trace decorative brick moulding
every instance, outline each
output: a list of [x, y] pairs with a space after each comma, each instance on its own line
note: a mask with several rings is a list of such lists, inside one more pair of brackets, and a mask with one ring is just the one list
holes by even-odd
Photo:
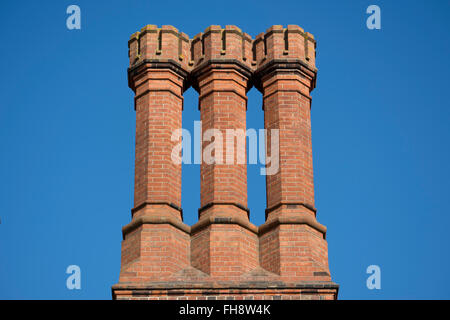
[[[129, 86], [135, 93], [136, 127], [135, 184], [131, 223], [123, 227], [122, 257], [119, 283], [112, 287], [113, 299], [336, 299], [339, 286], [331, 280], [328, 263], [326, 227], [317, 222], [314, 201], [310, 114], [311, 100], [310, 93], [316, 84], [315, 50], [316, 44], [313, 36], [298, 26], [273, 26], [253, 39], [235, 26], [211, 26], [192, 39], [172, 26], [158, 26], [149, 25], [132, 35], [128, 43], [130, 62], [128, 72]], [[279, 158], [280, 168], [276, 174], [266, 176], [267, 201], [266, 222], [259, 227], [250, 223], [247, 205], [247, 169], [245, 164], [201, 164], [201, 205], [198, 222], [192, 226], [184, 225], [181, 204], [181, 166], [171, 161], [172, 148], [180, 142], [171, 140], [171, 133], [182, 126], [183, 92], [191, 86], [198, 91], [203, 133], [210, 128], [221, 129], [246, 129], [247, 92], [253, 85], [262, 92], [265, 129], [279, 129]]]

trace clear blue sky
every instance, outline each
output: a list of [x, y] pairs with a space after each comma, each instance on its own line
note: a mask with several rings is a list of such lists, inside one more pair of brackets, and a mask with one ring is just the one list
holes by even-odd
[[[442, 0], [428, 1], [204, 1], [77, 1], [2, 1], [0, 8], [1, 59], [0, 66], [0, 298], [31, 299], [111, 299], [110, 286], [117, 282], [120, 268], [121, 227], [129, 222], [133, 196], [135, 114], [133, 108], [133, 93], [127, 86], [127, 41], [130, 35], [147, 24], [171, 24], [192, 37], [210, 25], [236, 25], [254, 37], [275, 24], [298, 24], [317, 38], [318, 86], [313, 93], [312, 118], [315, 185], [318, 220], [328, 227], [329, 258], [333, 280], [341, 285], [339, 297], [343, 299], [383, 299], [450, 298], [449, 288], [450, 160], [449, 50], [450, 2]], [[183, 170], [183, 207], [187, 224], [195, 223], [199, 203], [199, 165], [184, 165]], [[249, 166], [249, 205], [252, 223], [261, 224], [264, 219], [264, 177], [259, 175], [260, 164]], [[253, 89], [249, 93], [248, 128], [263, 128], [260, 93]], [[194, 120], [198, 120], [197, 93], [192, 89], [186, 92], [183, 126], [192, 130]], [[71, 264], [80, 265], [82, 273], [82, 290], [66, 290], [66, 267]], [[366, 267], [372, 264], [380, 265], [382, 273], [382, 290], [367, 290], [366, 285]], [[75, 3], [81, 7], [82, 30], [66, 29], [66, 7]], [[367, 30], [365, 10], [372, 3], [381, 7], [381, 30]]]

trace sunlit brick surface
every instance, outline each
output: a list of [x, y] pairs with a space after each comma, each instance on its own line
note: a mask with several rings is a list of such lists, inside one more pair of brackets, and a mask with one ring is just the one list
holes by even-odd
[[[315, 86], [317, 71], [315, 65], [315, 41], [312, 35], [297, 26], [274, 26], [253, 38], [235, 26], [211, 26], [191, 39], [174, 27], [149, 25], [131, 36], [129, 43], [130, 66], [128, 72], [129, 86], [135, 93], [136, 127], [135, 188], [131, 222], [123, 227], [122, 260], [119, 282], [112, 287], [113, 299], [212, 299], [280, 299], [325, 300], [337, 298], [338, 285], [332, 282], [329, 270], [325, 227], [317, 222], [314, 198], [311, 135], [311, 92]], [[237, 139], [234, 143], [233, 163], [226, 163], [225, 133], [227, 129], [246, 130], [247, 104], [247, 92], [254, 85], [263, 95], [264, 124], [269, 133], [274, 129], [279, 130], [279, 169], [275, 174], [266, 176], [267, 200], [266, 212], [255, 212], [251, 214], [265, 214], [266, 222], [259, 227], [250, 223], [247, 205], [247, 164], [238, 163]], [[203, 133], [209, 129], [218, 129], [224, 134], [223, 163], [201, 163], [199, 221], [191, 227], [183, 223], [181, 204], [181, 165], [173, 163], [171, 156], [174, 147], [180, 140], [172, 141], [171, 136], [174, 130], [181, 128], [184, 91], [191, 86], [198, 90]], [[269, 144], [268, 155], [276, 152]], [[209, 143], [204, 142], [203, 151]]]

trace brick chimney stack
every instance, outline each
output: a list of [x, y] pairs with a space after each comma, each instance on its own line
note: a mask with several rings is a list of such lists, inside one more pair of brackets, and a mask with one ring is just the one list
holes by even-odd
[[[314, 200], [310, 115], [311, 101], [310, 92], [314, 89], [317, 71], [315, 64], [315, 41], [313, 36], [297, 26], [274, 26], [254, 39], [235, 26], [211, 26], [192, 39], [172, 26], [157, 27], [149, 24], [129, 39], [130, 66], [128, 70], [129, 86], [135, 93], [136, 127], [135, 196], [131, 222], [123, 228], [122, 261], [119, 283], [113, 286], [112, 291], [114, 299], [287, 299], [336, 299], [338, 290], [329, 273], [326, 234], [326, 227], [317, 222]], [[279, 171], [266, 177], [267, 201], [266, 222], [259, 227], [250, 223], [247, 205], [247, 167], [241, 160], [246, 155], [237, 153], [238, 138], [231, 142], [235, 145], [232, 164], [226, 161], [225, 142], [222, 162], [216, 162], [220, 155], [215, 151], [216, 163], [210, 163], [203, 158], [201, 165], [201, 206], [198, 211], [199, 221], [192, 226], [184, 225], [181, 204], [181, 165], [171, 161], [172, 150], [180, 141], [171, 141], [172, 132], [180, 128], [183, 106], [183, 93], [190, 85], [198, 91], [203, 135], [211, 129], [219, 130], [225, 139], [227, 129], [246, 130], [247, 92], [253, 85], [263, 93], [264, 124], [269, 133], [275, 129], [279, 131], [279, 145], [274, 147], [268, 142], [268, 156], [279, 150]], [[203, 141], [203, 151], [209, 142]]]

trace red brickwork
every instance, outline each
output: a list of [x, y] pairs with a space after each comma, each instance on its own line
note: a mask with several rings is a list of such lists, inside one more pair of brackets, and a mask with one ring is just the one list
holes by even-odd
[[[254, 39], [234, 26], [211, 26], [192, 39], [171, 26], [158, 27], [149, 25], [133, 35], [129, 41], [129, 85], [135, 93], [136, 127], [135, 197], [131, 223], [123, 227], [122, 262], [119, 283], [112, 287], [114, 299], [337, 299], [338, 285], [331, 281], [328, 264], [326, 228], [317, 222], [314, 201], [310, 114], [311, 104], [310, 92], [314, 89], [317, 71], [315, 67], [315, 41], [312, 35], [295, 26], [274, 26]], [[226, 157], [226, 129], [246, 130], [247, 92], [253, 85], [262, 91], [265, 129], [279, 129], [279, 171], [266, 177], [267, 199], [266, 222], [259, 227], [250, 223], [247, 205], [247, 174], [245, 148], [243, 155], [238, 153], [239, 137], [230, 142], [235, 147], [231, 160]], [[210, 129], [218, 129], [223, 135], [223, 155], [214, 150], [215, 163], [209, 163], [203, 159], [201, 166], [201, 205], [198, 222], [191, 227], [183, 223], [181, 204], [181, 165], [174, 163], [171, 158], [172, 150], [181, 140], [171, 141], [172, 132], [180, 128], [183, 105], [183, 93], [190, 85], [198, 91], [203, 135]], [[209, 141], [203, 141], [203, 151], [214, 138]], [[273, 152], [268, 144], [268, 155]]]

